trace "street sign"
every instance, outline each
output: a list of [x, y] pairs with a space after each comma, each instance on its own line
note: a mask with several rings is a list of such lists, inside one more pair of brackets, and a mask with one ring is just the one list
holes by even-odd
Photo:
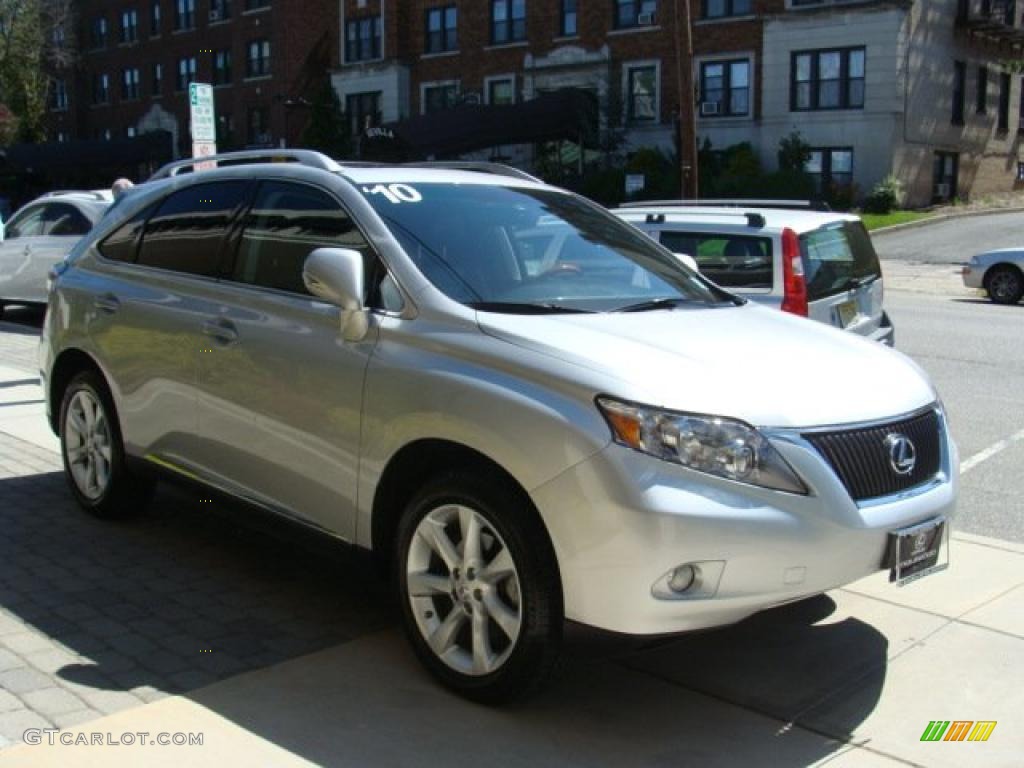
[[[193, 157], [196, 158], [213, 156], [217, 153], [216, 142], [193, 142]], [[193, 167], [194, 171], [211, 170], [217, 168], [216, 161], [208, 161], [195, 163]]]
[[216, 123], [214, 107], [213, 90], [212, 85], [200, 83], [190, 83], [189, 88], [191, 136], [194, 142], [216, 142]]

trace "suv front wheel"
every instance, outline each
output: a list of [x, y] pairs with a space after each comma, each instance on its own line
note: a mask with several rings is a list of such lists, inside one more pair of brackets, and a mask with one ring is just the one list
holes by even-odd
[[442, 683], [466, 697], [485, 703], [501, 703], [520, 697], [543, 683], [553, 668], [560, 650], [563, 618], [560, 586], [552, 550], [545, 531], [520, 491], [496, 473], [453, 472], [426, 485], [407, 506], [399, 525], [397, 576], [406, 631], [419, 658]]
[[142, 511], [152, 494], [154, 486], [153, 480], [132, 475], [126, 466], [124, 450], [112, 398], [102, 378], [94, 371], [83, 371], [74, 376], [64, 391], [60, 414], [60, 438], [65, 474], [72, 492], [81, 506], [99, 518], [124, 518]]

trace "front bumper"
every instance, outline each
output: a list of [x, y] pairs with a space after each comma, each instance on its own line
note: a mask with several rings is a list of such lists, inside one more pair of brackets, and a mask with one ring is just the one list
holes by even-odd
[[985, 268], [975, 265], [967, 264], [962, 267], [961, 274], [965, 287], [979, 289], [984, 288], [984, 280]]
[[[958, 462], [956, 449], [944, 426], [941, 470], [934, 483], [894, 496], [855, 504], [825, 460], [796, 432], [766, 431], [773, 443], [812, 491], [806, 496], [787, 494], [719, 479], [645, 456], [615, 443], [531, 493], [551, 535], [561, 572], [567, 619], [607, 630], [638, 635], [673, 633], [734, 623], [762, 609], [844, 585], [882, 569], [888, 532], [939, 516], [952, 517], [955, 507]], [[672, 599], [653, 596], [652, 587], [675, 567], [692, 562], [708, 563], [721, 571], [712, 593]]]

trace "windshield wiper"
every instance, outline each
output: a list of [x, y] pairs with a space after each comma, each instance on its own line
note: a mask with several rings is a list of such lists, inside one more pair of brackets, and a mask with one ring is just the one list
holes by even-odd
[[486, 301], [467, 302], [468, 307], [478, 310], [515, 314], [568, 314], [593, 313], [594, 310], [566, 306], [550, 303], [533, 303]]
[[688, 304], [699, 303], [703, 304], [692, 299], [677, 297], [663, 297], [628, 305], [614, 309], [613, 312], [636, 312], [669, 309]]

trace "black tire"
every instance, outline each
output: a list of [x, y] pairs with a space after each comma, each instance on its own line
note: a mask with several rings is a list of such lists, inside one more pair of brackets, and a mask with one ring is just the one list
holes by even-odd
[[[484, 704], [505, 704], [540, 690], [554, 670], [561, 650], [564, 618], [561, 587], [555, 556], [548, 536], [535, 510], [521, 489], [495, 471], [456, 470], [440, 476], [427, 484], [408, 503], [399, 522], [394, 572], [407, 636], [420, 661], [444, 686], [465, 697]], [[516, 601], [521, 621], [517, 639], [506, 644], [507, 656], [502, 664], [488, 674], [466, 674], [455, 669], [434, 652], [414, 616], [407, 573], [410, 551], [418, 527], [428, 514], [447, 505], [458, 505], [472, 509], [488, 525], [482, 529], [482, 541], [493, 531], [497, 534], [514, 563], [517, 580]], [[461, 610], [453, 599], [438, 597], [450, 602], [453, 613]], [[491, 538], [491, 547], [498, 547], [498, 539]]]
[[[102, 377], [93, 371], [87, 370], [75, 375], [64, 390], [61, 404], [59, 425], [62, 456], [66, 479], [73, 494], [80, 505], [90, 514], [103, 519], [121, 519], [135, 516], [143, 511], [154, 493], [155, 480], [134, 474], [128, 469], [118, 421], [112, 397]], [[109, 442], [110, 454], [108, 478], [99, 495], [91, 497], [81, 489], [75, 479], [69, 454], [75, 447], [68, 445], [74, 432], [68, 425], [69, 411], [78, 393], [84, 393], [95, 400], [103, 409], [103, 415], [109, 427]]]
[[1024, 276], [1018, 268], [1008, 265], [1001, 265], [991, 268], [985, 278], [985, 286], [990, 299], [995, 303], [1011, 305], [1019, 302], [1024, 294]]
[[2, 320], [3, 319], [5, 306], [3, 301], [1, 299], [0, 302], [0, 320]]

